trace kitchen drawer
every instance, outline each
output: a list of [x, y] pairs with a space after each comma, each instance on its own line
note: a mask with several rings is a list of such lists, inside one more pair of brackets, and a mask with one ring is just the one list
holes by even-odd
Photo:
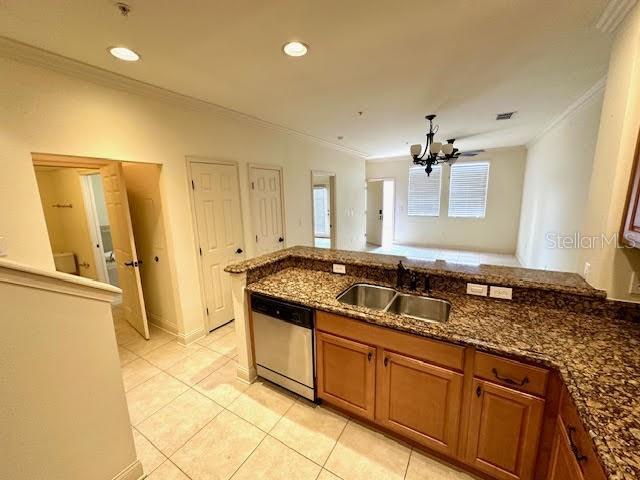
[[374, 346], [378, 346], [390, 351], [397, 352], [438, 365], [461, 371], [463, 370], [464, 356], [465, 347], [429, 339], [413, 334], [405, 333], [355, 320], [342, 316], [321, 311], [316, 311], [316, 329], [325, 332]]
[[576, 408], [567, 390], [564, 389], [562, 395], [559, 415], [566, 432], [573, 453], [586, 480], [605, 480], [606, 477], [597, 457], [590, 437], [584, 428]]
[[498, 384], [542, 397], [545, 396], [549, 372], [545, 369], [525, 364], [512, 360], [484, 353], [477, 352], [475, 357], [474, 366], [474, 376], [482, 378]]

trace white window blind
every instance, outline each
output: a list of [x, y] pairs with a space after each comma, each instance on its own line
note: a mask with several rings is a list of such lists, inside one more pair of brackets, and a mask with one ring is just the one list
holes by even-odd
[[448, 217], [463, 217], [482, 218], [485, 216], [489, 169], [489, 163], [485, 162], [472, 162], [468, 163], [456, 164], [451, 167], [449, 201]]
[[432, 166], [433, 170], [428, 177], [425, 171], [425, 167], [419, 166], [414, 166], [409, 169], [408, 209], [408, 216], [439, 216], [440, 208], [441, 176], [441, 166]]
[[328, 212], [328, 189], [323, 186], [314, 186], [313, 190], [314, 198], [314, 237], [329, 237]]

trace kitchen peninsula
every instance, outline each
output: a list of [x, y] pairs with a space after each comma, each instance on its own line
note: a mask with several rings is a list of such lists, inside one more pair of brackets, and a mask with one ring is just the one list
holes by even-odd
[[[596, 290], [575, 274], [505, 267], [456, 265], [444, 262], [417, 261], [401, 257], [303, 247], [295, 247], [227, 266], [232, 279], [239, 359], [238, 377], [251, 382], [255, 377], [249, 295], [256, 294], [314, 309], [318, 399], [461, 466], [497, 479], [579, 478], [640, 479], [640, 335], [639, 310], [635, 304], [608, 301], [604, 291]], [[446, 323], [426, 321], [377, 309], [340, 303], [336, 298], [354, 284], [373, 284], [408, 292], [409, 282], [397, 282], [399, 262], [418, 279], [414, 285], [418, 294], [446, 300], [452, 306]], [[467, 295], [467, 283], [511, 288], [512, 300]], [[407, 408], [422, 403], [421, 393], [429, 393], [429, 408]], [[345, 274], [333, 273], [333, 264], [345, 265]], [[334, 367], [337, 360], [346, 372]]]

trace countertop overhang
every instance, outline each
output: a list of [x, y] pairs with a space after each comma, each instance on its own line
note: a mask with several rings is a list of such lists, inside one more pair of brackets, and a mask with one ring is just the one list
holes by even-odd
[[384, 255], [365, 252], [360, 252], [299, 246], [295, 246], [265, 255], [229, 264], [224, 270], [229, 273], [238, 274], [265, 267], [287, 260], [310, 261], [333, 263], [390, 270], [395, 270], [400, 260], [406, 268], [419, 272], [470, 282], [488, 284], [499, 286], [516, 287], [543, 290], [602, 299], [606, 298], [606, 292], [592, 287], [579, 274], [572, 273], [480, 264], [476, 265], [459, 264], [440, 260], [422, 260], [393, 255]]

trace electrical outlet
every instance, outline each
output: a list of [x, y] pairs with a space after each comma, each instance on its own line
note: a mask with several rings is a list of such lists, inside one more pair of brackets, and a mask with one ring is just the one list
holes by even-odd
[[634, 270], [631, 275], [630, 283], [629, 288], [629, 293], [632, 294], [636, 295], [640, 295], [640, 281], [636, 272]]
[[487, 285], [483, 285], [470, 283], [467, 283], [467, 294], [481, 296], [487, 296], [487, 293], [488, 289]]
[[346, 268], [344, 264], [333, 264], [333, 272], [335, 273], [342, 274], [346, 274]]
[[583, 277], [587, 282], [590, 273], [591, 265], [589, 262], [585, 262], [584, 267], [583, 273]]
[[490, 286], [489, 295], [490, 297], [502, 299], [511, 300], [512, 298], [512, 288], [494, 286]]

